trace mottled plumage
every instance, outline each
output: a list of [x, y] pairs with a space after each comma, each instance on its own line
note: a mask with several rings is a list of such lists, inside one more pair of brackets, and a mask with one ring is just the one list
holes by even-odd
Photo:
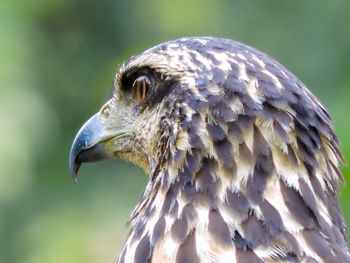
[[[148, 184], [130, 219], [131, 228], [118, 262], [210, 263], [215, 262], [259, 263], [268, 262], [350, 262], [350, 258], [347, 246], [346, 227], [337, 200], [338, 180], [344, 181], [338, 167], [344, 159], [338, 148], [339, 144], [333, 130], [331, 118], [325, 109], [305, 85], [283, 66], [270, 57], [248, 46], [230, 40], [207, 37], [185, 38], [161, 44], [127, 60], [116, 74], [114, 96], [80, 131], [72, 148], [71, 157], [71, 171], [75, 177], [80, 163], [113, 157], [133, 162], [145, 169], [149, 176]], [[140, 93], [135, 100], [135, 87], [144, 83], [147, 79], [147, 92], [142, 102]], [[143, 82], [137, 81], [140, 76]]]

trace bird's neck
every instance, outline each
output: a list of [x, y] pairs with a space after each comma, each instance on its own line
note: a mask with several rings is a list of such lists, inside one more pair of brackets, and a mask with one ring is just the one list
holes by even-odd
[[[176, 151], [170, 144], [161, 151], [162, 155], [157, 156], [155, 165], [151, 166], [149, 181], [144, 193], [131, 218], [131, 230], [118, 262], [147, 262], [151, 257], [153, 262], [202, 262], [264, 262], [260, 260], [278, 259], [280, 262], [291, 261], [299, 262], [308, 255], [315, 256], [318, 248], [313, 240], [319, 244], [327, 244], [336, 240], [339, 247], [346, 247], [346, 235], [336, 198], [336, 189], [332, 189], [332, 185], [337, 186], [337, 178], [324, 177], [326, 165], [307, 169], [302, 161], [302, 156], [296, 154], [296, 145], [278, 145], [276, 137], [271, 131], [264, 132], [274, 137], [274, 144], [266, 142], [272, 138], [263, 137], [260, 130], [272, 128], [268, 125], [260, 126], [258, 122], [252, 128], [245, 130], [244, 140], [230, 140], [217, 136], [209, 148], [185, 148], [185, 144], [177, 143]], [[315, 156], [321, 163], [330, 164], [332, 160], [325, 157], [327, 152], [330, 157], [333, 151], [326, 143], [322, 145], [326, 152], [318, 151]], [[205, 135], [201, 135], [202, 141], [198, 146], [209, 145], [205, 140]], [[334, 207], [326, 207], [325, 200], [330, 200]], [[332, 255], [330, 249], [320, 254]], [[338, 223], [332, 220], [338, 212]], [[337, 165], [327, 166], [336, 170]]]
[[[207, 245], [214, 247], [222, 245], [229, 250], [234, 248], [230, 229], [227, 221], [229, 216], [231, 225], [234, 218], [241, 219], [248, 216], [248, 202], [239, 192], [228, 186], [232, 181], [236, 170], [233, 164], [224, 164], [213, 157], [209, 157], [208, 152], [194, 148], [190, 150], [184, 150], [170, 151], [174, 153], [164, 157], [168, 163], [159, 163], [151, 169], [148, 184], [140, 201], [134, 211], [131, 218], [131, 230], [121, 257], [125, 257], [125, 262], [132, 262], [132, 258], [140, 248], [141, 241], [147, 239], [146, 246], [156, 250], [166, 258], [176, 257], [182, 245], [194, 243], [196, 238], [205, 241]], [[230, 198], [229, 202], [240, 202], [239, 209], [229, 211], [226, 196]], [[208, 253], [205, 246], [196, 247], [194, 258], [198, 257], [198, 253], [204, 254]], [[222, 208], [228, 212], [220, 213], [218, 207]]]

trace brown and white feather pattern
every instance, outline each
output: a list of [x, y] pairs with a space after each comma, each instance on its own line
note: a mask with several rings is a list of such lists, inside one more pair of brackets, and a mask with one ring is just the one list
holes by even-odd
[[131, 230], [118, 262], [212, 263], [217, 262], [257, 263], [270, 262], [350, 262], [347, 246], [346, 229], [337, 199], [338, 181], [343, 179], [338, 167], [344, 161], [338, 149], [338, 141], [333, 131], [331, 118], [323, 106], [296, 77], [284, 67], [268, 56], [254, 49], [234, 41], [211, 38], [184, 38], [157, 46], [127, 61], [117, 75], [117, 81], [125, 72], [137, 68], [148, 68], [160, 74], [165, 82], [170, 83], [157, 104], [159, 115], [158, 121], [150, 124], [151, 129], [156, 129], [156, 152], [151, 159], [149, 181], [144, 193], [131, 218]]

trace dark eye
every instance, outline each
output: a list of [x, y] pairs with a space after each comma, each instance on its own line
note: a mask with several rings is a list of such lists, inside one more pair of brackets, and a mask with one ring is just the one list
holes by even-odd
[[141, 103], [145, 100], [147, 93], [149, 89], [149, 81], [147, 77], [145, 76], [141, 76], [136, 79], [133, 84], [133, 89], [136, 95], [136, 99], [137, 103]]

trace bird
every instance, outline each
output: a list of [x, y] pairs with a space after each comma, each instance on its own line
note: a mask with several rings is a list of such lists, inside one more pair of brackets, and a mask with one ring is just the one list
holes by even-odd
[[69, 160], [70, 170], [75, 183], [81, 163], [115, 159], [121, 159], [142, 167], [148, 176], [148, 182], [129, 220], [130, 230], [118, 259], [118, 263], [130, 262], [139, 263], [205, 263], [288, 263], [313, 263], [350, 262], [346, 228], [338, 200], [339, 183], [345, 181], [339, 168], [344, 161], [334, 129], [332, 118], [321, 103], [296, 76], [270, 56], [249, 46], [233, 40], [213, 37], [186, 37], [162, 43], [126, 60], [117, 71], [114, 82], [113, 95], [79, 130], [72, 145]]

